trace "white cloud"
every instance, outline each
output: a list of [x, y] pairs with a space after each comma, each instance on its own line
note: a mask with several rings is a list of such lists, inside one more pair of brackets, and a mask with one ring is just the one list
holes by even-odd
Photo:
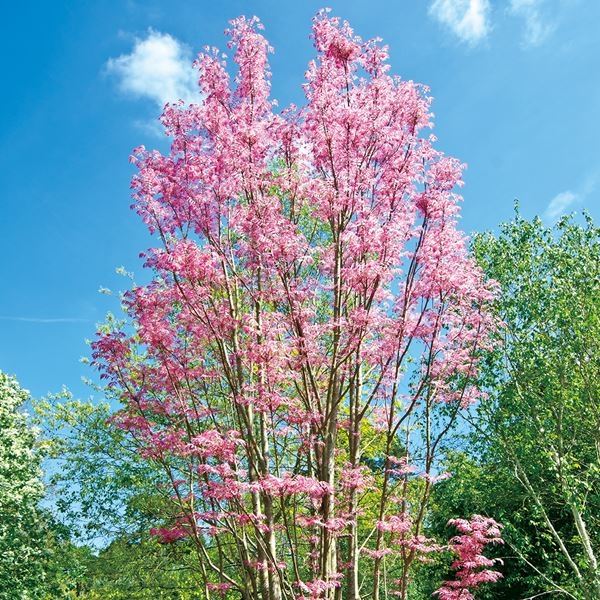
[[168, 102], [173, 102], [180, 99], [189, 102], [198, 102], [200, 97], [197, 82], [197, 75], [192, 66], [191, 52], [189, 48], [171, 35], [149, 30], [148, 35], [143, 39], [136, 38], [134, 46], [131, 53], [107, 60], [107, 70], [118, 78], [120, 90], [135, 97], [152, 99], [161, 109]]
[[566, 213], [569, 208], [575, 203], [579, 201], [580, 196], [569, 190], [567, 190], [556, 195], [549, 203], [543, 215], [545, 220], [553, 222]]
[[540, 45], [551, 33], [555, 26], [547, 22], [542, 15], [542, 6], [545, 0], [511, 0], [509, 10], [510, 13], [523, 19], [525, 24], [524, 39], [525, 45], [532, 46]]
[[430, 4], [429, 14], [451, 30], [461, 41], [474, 45], [486, 37], [490, 30], [490, 0], [435, 0]]

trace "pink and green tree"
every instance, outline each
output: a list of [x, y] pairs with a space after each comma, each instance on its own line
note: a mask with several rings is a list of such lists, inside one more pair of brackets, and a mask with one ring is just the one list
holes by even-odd
[[232, 82], [221, 52], [209, 49], [196, 62], [203, 101], [197, 105], [167, 104], [161, 119], [172, 145], [167, 155], [137, 147], [131, 160], [139, 169], [132, 182], [135, 209], [160, 243], [145, 253], [145, 264], [154, 273], [150, 284], [135, 287], [125, 295], [127, 322], [103, 327], [93, 345], [94, 359], [123, 407], [114, 420], [136, 442], [143, 457], [162, 466], [173, 502], [172, 520], [153, 532], [166, 543], [185, 539], [194, 546], [206, 598], [228, 597], [261, 600], [406, 597], [414, 567], [445, 546], [426, 536], [427, 507], [433, 484], [441, 477], [439, 459], [461, 411], [481, 396], [476, 381], [479, 354], [495, 324], [486, 307], [495, 293], [467, 252], [465, 238], [457, 228], [462, 164], [435, 149], [428, 88], [390, 75], [386, 48], [377, 40], [362, 42], [347, 24], [320, 12], [314, 20], [312, 36], [318, 57], [306, 69], [305, 106], [276, 111], [270, 96], [269, 48], [258, 19], [237, 18], [227, 32], [237, 72]]

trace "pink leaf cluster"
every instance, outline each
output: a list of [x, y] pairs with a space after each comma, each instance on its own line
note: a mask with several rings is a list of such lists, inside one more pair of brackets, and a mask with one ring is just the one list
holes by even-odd
[[495, 543], [502, 544], [501, 526], [492, 519], [475, 514], [469, 521], [462, 519], [453, 519], [448, 524], [455, 526], [461, 534], [452, 538], [449, 544], [458, 557], [452, 564], [456, 579], [451, 581], [446, 581], [436, 593], [440, 600], [473, 600], [474, 596], [471, 592], [482, 584], [496, 581], [502, 577], [501, 573], [490, 568], [498, 563], [502, 563], [500, 559], [490, 559], [483, 555], [484, 546]]

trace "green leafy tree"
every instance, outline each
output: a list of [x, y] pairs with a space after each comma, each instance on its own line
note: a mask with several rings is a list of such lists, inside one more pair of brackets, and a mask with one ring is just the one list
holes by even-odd
[[194, 558], [189, 543], [182, 543], [167, 545], [158, 543], [155, 538], [147, 537], [135, 540], [122, 535], [104, 548], [86, 564], [86, 588], [83, 598], [90, 600], [201, 600], [205, 598], [203, 588], [191, 569]]
[[[90, 600], [142, 600], [151, 599], [190, 600], [204, 597], [197, 591], [201, 588], [192, 574], [190, 548], [186, 541], [172, 545], [159, 544], [148, 532], [154, 526], [160, 525], [172, 519], [172, 504], [168, 502], [167, 491], [158, 481], [158, 472], [152, 464], [142, 460], [122, 432], [110, 424], [112, 414], [110, 404], [78, 401], [67, 390], [35, 403], [36, 414], [48, 452], [48, 500], [53, 506], [62, 531], [68, 530], [72, 541], [79, 545], [63, 549], [62, 557], [69, 553], [76, 570], [65, 571], [59, 597], [75, 597]], [[62, 564], [57, 554], [56, 566]]]
[[118, 429], [110, 426], [111, 408], [107, 403], [84, 402], [74, 399], [68, 390], [36, 402], [35, 412], [47, 446], [49, 499], [56, 509], [60, 522], [69, 527], [73, 535], [79, 542], [100, 548], [119, 536], [135, 536], [151, 527], [161, 515], [161, 492], [157, 479], [156, 469], [140, 460], [138, 454]]
[[39, 598], [43, 590], [45, 577], [44, 566], [46, 551], [44, 545], [44, 522], [38, 506], [44, 492], [41, 477], [41, 455], [37, 442], [36, 431], [30, 425], [22, 407], [29, 397], [27, 392], [21, 388], [14, 378], [0, 372], [0, 600], [10, 600]]
[[496, 348], [488, 355], [483, 377], [490, 395], [471, 416], [472, 429], [466, 454], [456, 453], [449, 467], [457, 476], [439, 485], [436, 493], [438, 527], [449, 517], [468, 511], [487, 513], [505, 524], [504, 535], [509, 544], [504, 583], [489, 591], [491, 598], [525, 598], [546, 592], [562, 598], [600, 599], [600, 396], [600, 231], [587, 215], [582, 224], [569, 217], [562, 218], [554, 228], [545, 226], [540, 219], [526, 220], [517, 213], [514, 220], [501, 226], [500, 235], [483, 234], [474, 239], [474, 254], [488, 276], [499, 282], [500, 292], [495, 309], [503, 323]]

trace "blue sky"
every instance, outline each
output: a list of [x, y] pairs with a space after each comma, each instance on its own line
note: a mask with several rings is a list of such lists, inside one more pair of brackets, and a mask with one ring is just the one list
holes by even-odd
[[[66, 385], [82, 398], [91, 394], [80, 378], [94, 373], [78, 360], [89, 353], [84, 339], [93, 337], [96, 323], [117, 306], [116, 298], [98, 293], [100, 287], [123, 290], [129, 282], [114, 272], [118, 266], [140, 273], [139, 253], [151, 244], [143, 225], [129, 208], [130, 150], [142, 142], [149, 147], [165, 147], [154, 126], [159, 104], [170, 94], [193, 95], [188, 62], [204, 45], [226, 45], [222, 33], [229, 19], [241, 14], [260, 16], [272, 46], [273, 94], [282, 105], [302, 102], [301, 82], [311, 55], [310, 18], [324, 4], [311, 1], [218, 1], [98, 0], [86, 2], [43, 2], [11, 3], [4, 8], [4, 33], [0, 36], [3, 90], [0, 100], [0, 197], [2, 221], [0, 240], [0, 369], [13, 374], [37, 397]], [[350, 0], [325, 3], [338, 15], [348, 19], [361, 37], [381, 36], [390, 47], [393, 73], [431, 86], [439, 147], [467, 163], [462, 226], [468, 232], [492, 229], [511, 216], [514, 198], [519, 198], [525, 216], [542, 215], [549, 222], [565, 211], [587, 208], [596, 219], [600, 219], [600, 35], [600, 2], [593, 0]]]

